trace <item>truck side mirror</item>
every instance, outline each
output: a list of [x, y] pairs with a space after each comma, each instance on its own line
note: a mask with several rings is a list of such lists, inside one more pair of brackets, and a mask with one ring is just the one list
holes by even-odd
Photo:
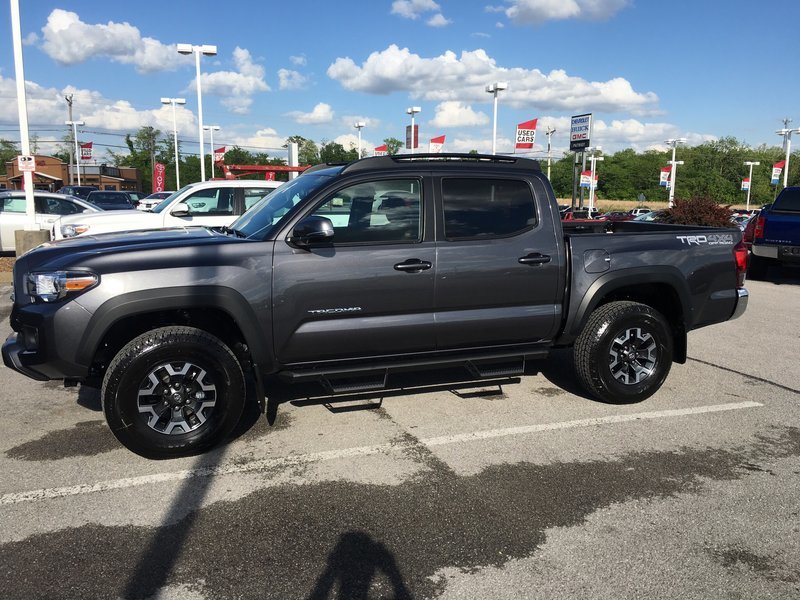
[[187, 203], [183, 202], [178, 202], [170, 211], [171, 216], [180, 217], [189, 216], [190, 212], [190, 209]]
[[288, 240], [291, 243], [300, 247], [306, 247], [314, 245], [321, 245], [332, 242], [334, 235], [334, 229], [331, 220], [324, 217], [311, 215], [305, 218], [298, 223], [294, 228]]

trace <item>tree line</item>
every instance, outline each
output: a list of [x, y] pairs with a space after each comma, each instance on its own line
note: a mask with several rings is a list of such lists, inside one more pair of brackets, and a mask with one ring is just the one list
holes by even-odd
[[[683, 198], [706, 197], [723, 204], [744, 203], [746, 192], [741, 191], [741, 180], [749, 175], [744, 161], [759, 161], [761, 165], [754, 167], [751, 185], [751, 204], [761, 204], [772, 201], [780, 186], [770, 185], [772, 165], [786, 157], [781, 147], [749, 146], [731, 136], [693, 146], [680, 146], [676, 157], [685, 164], [678, 166], [676, 196]], [[598, 184], [595, 197], [610, 200], [636, 200], [643, 193], [647, 202], [667, 201], [668, 191], [659, 185], [660, 168], [667, 166], [672, 152], [652, 150], [638, 152], [629, 148], [605, 156], [605, 160], [597, 166]], [[166, 166], [167, 189], [176, 189], [173, 137], [151, 127], [142, 127], [136, 133], [125, 136], [128, 153], [106, 150], [105, 162], [114, 166], [137, 167], [142, 175], [143, 190], [152, 189], [152, 165], [158, 161]], [[352, 143], [348, 149], [336, 142], [323, 140], [320, 144], [301, 136], [291, 136], [286, 141], [298, 143], [300, 165], [349, 162], [358, 158], [358, 150]], [[561, 198], [572, 197], [574, 154], [568, 153], [551, 164], [551, 179], [556, 195]], [[286, 165], [285, 159], [233, 146], [227, 149], [224, 164]], [[200, 180], [200, 156], [183, 154], [180, 158], [180, 177], [183, 184]], [[0, 139], [0, 174], [4, 174], [7, 162], [15, 159], [19, 152], [18, 143]], [[800, 182], [800, 155], [794, 153], [790, 161], [789, 184]], [[383, 140], [389, 155], [398, 154], [404, 143], [394, 137]], [[70, 161], [68, 136], [53, 155], [66, 163]], [[211, 173], [211, 156], [204, 157], [207, 176]], [[288, 175], [279, 173], [276, 177], [285, 179]]]

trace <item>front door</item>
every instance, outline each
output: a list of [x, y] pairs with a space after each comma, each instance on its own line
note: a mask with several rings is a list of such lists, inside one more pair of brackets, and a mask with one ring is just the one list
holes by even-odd
[[425, 212], [430, 201], [421, 190], [422, 180], [418, 178], [395, 178], [366, 181], [351, 185], [326, 195], [309, 214], [330, 218], [335, 232], [332, 243], [305, 249], [294, 247], [283, 238], [276, 241], [273, 275], [273, 326], [276, 356], [282, 364], [427, 351], [435, 349], [433, 306], [436, 244], [424, 234]]

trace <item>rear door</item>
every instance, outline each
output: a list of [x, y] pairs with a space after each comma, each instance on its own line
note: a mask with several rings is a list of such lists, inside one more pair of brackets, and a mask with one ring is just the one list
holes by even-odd
[[518, 175], [480, 177], [457, 174], [435, 177], [434, 184], [437, 195], [437, 265], [435, 289], [437, 346], [441, 349], [447, 349], [537, 342], [552, 339], [560, 322], [562, 274], [559, 256], [563, 256], [563, 242], [556, 235], [544, 185], [537, 179], [530, 180]]
[[436, 251], [431, 220], [430, 190], [424, 189], [422, 177], [395, 177], [363, 180], [326, 193], [307, 213], [328, 218], [333, 224], [335, 233], [332, 244], [305, 249], [294, 247], [286, 241], [288, 231], [283, 232], [275, 247], [273, 269], [273, 328], [276, 357], [282, 364], [326, 360], [435, 350], [433, 306]]

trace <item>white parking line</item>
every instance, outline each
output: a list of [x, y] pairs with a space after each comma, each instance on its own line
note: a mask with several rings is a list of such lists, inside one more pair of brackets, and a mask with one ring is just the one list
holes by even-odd
[[[232, 464], [192, 469], [79, 485], [41, 489], [0, 495], [0, 505], [4, 505], [75, 496], [161, 483], [178, 481], [199, 477], [205, 477], [261, 471], [282, 467], [391, 452], [397, 446], [392, 444], [381, 444], [268, 459], [258, 460], [242, 464]], [[746, 402], [711, 405], [692, 408], [646, 412], [578, 420], [482, 431], [423, 439], [419, 442], [426, 446], [436, 446], [574, 428], [590, 427], [641, 420], [650, 420], [761, 407], [762, 403], [747, 401]]]

